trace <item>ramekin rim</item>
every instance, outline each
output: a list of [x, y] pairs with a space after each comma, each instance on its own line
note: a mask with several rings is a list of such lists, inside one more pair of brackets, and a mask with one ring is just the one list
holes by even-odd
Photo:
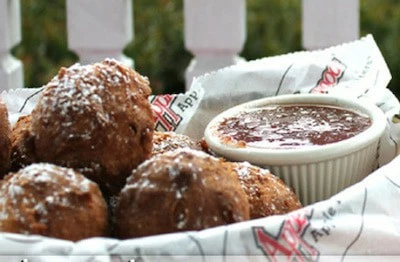
[[[368, 146], [378, 140], [382, 135], [386, 126], [386, 122], [383, 111], [370, 101], [363, 99], [355, 99], [347, 98], [342, 96], [326, 94], [289, 94], [272, 97], [263, 98], [244, 103], [223, 111], [212, 119], [206, 127], [204, 135], [205, 140], [211, 150], [218, 155], [234, 161], [247, 161], [254, 164], [265, 165], [283, 165], [320, 162], [350, 154]], [[309, 103], [330, 105], [342, 107], [360, 112], [366, 114], [371, 118], [372, 122], [371, 126], [361, 133], [353, 137], [334, 143], [320, 146], [289, 149], [264, 149], [251, 147], [239, 148], [223, 144], [219, 140], [212, 132], [212, 128], [223, 118], [247, 109], [251, 109], [272, 104], [286, 104], [301, 103]]]

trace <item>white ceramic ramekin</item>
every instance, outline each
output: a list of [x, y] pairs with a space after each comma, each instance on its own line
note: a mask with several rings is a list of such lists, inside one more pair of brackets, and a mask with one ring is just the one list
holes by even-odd
[[[207, 126], [205, 132], [205, 139], [210, 149], [218, 155], [233, 161], [246, 161], [267, 168], [274, 174], [278, 176], [286, 183], [293, 188], [303, 205], [307, 205], [322, 200], [326, 199], [347, 187], [359, 181], [373, 171], [377, 166], [377, 160], [379, 141], [386, 127], [386, 121], [383, 112], [373, 104], [365, 100], [357, 99], [351, 99], [323, 94], [297, 94], [295, 95], [285, 95], [256, 100], [229, 109], [216, 116]], [[335, 143], [312, 147], [303, 147], [288, 149], [269, 149], [250, 147], [237, 147], [222, 143], [217, 135], [216, 128], [221, 121], [227, 117], [235, 115], [239, 112], [260, 108], [273, 104], [310, 104], [327, 105], [339, 107], [368, 115], [372, 121], [371, 127], [355, 136]]]

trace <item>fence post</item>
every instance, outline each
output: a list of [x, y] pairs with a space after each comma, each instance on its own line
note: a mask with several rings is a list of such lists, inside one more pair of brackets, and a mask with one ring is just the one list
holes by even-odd
[[105, 58], [114, 58], [132, 67], [133, 67], [133, 59], [126, 57], [123, 53], [123, 49], [133, 38], [133, 25], [132, 0], [67, 0], [67, 18], [68, 42], [69, 48], [78, 54], [82, 64], [94, 63], [102, 60]]
[[23, 65], [21, 61], [12, 56], [10, 52], [13, 46], [17, 45], [21, 40], [21, 25], [20, 2], [19, 0], [0, 0], [0, 91], [18, 88], [22, 88], [24, 86], [23, 73]]
[[243, 61], [237, 54], [242, 50], [246, 36], [246, 0], [184, 0], [184, 32], [185, 46], [194, 56], [185, 73], [186, 89], [189, 89], [193, 78], [208, 72]]
[[302, 22], [303, 34], [302, 43], [304, 48], [310, 50], [319, 49], [346, 42], [355, 40], [359, 38], [359, 0], [337, 0], [333, 1], [315, 0], [302, 0]]

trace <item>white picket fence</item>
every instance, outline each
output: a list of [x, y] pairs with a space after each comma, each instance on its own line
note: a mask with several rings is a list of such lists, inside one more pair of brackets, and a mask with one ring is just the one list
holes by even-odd
[[[189, 87], [193, 77], [200, 75], [213, 70], [243, 61], [238, 55], [242, 49], [246, 40], [246, 0], [184, 0], [184, 33], [185, 47], [193, 54], [193, 58], [186, 70], [186, 86]], [[133, 67], [133, 59], [125, 56], [122, 51], [129, 42], [134, 41], [134, 36], [132, 11], [134, 0], [67, 0], [67, 10], [68, 48], [78, 54], [81, 62], [85, 64], [97, 61], [107, 57], [113, 57]], [[357, 39], [359, 35], [359, 0], [302, 0], [302, 29], [302, 44], [305, 49], [317, 49]], [[17, 88], [24, 87], [23, 74], [23, 64], [10, 53], [11, 49], [21, 41], [21, 5], [20, 0], [0, 0], [0, 91]]]

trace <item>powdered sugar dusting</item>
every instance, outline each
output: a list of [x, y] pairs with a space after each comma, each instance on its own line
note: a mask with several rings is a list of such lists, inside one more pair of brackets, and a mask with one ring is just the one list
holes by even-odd
[[69, 207], [71, 204], [69, 200], [73, 191], [78, 192], [78, 194], [89, 193], [90, 186], [93, 182], [87, 179], [73, 170], [68, 168], [60, 167], [46, 163], [38, 163], [28, 166], [16, 173], [6, 176], [0, 187], [0, 231], [2, 229], [4, 221], [10, 219], [16, 220], [23, 224], [29, 223], [25, 225], [30, 228], [32, 221], [32, 217], [28, 215], [31, 209], [36, 214], [35, 217], [39, 223], [46, 223], [49, 212], [49, 208], [56, 208], [60, 206]]
[[21, 186], [15, 185], [10, 185], [9, 190], [10, 197], [14, 199], [23, 194], [24, 192], [23, 188]]
[[189, 137], [185, 135], [172, 132], [155, 132], [153, 136], [153, 155], [175, 150], [181, 148], [191, 148], [197, 150], [201, 150], [200, 146], [193, 140]]
[[[90, 180], [83, 178], [83, 176], [77, 176], [76, 172], [72, 169], [59, 167], [52, 164], [46, 163], [39, 163], [30, 165], [20, 171], [19, 176], [15, 176], [10, 180], [14, 182], [17, 179], [25, 178], [35, 184], [48, 183], [53, 183], [57, 181], [57, 177], [63, 180], [67, 180], [69, 185], [76, 187], [79, 187], [80, 191], [86, 192], [89, 190]], [[68, 190], [68, 188], [64, 188], [64, 191]]]
[[[112, 117], [113, 112], [107, 111], [107, 100], [111, 100], [118, 105], [117, 97], [114, 96], [112, 89], [118, 89], [130, 82], [134, 72], [129, 70], [119, 62], [113, 59], [107, 59], [102, 62], [88, 65], [82, 65], [78, 63], [68, 68], [62, 68], [59, 72], [46, 86], [41, 94], [37, 108], [43, 125], [54, 121], [55, 126], [61, 126], [66, 128], [65, 134], [69, 139], [78, 137], [84, 140], [89, 140], [93, 131], [100, 126], [108, 126], [113, 124]], [[70, 128], [75, 121], [82, 116], [84, 123], [79, 131], [71, 132]], [[127, 98], [135, 97], [135, 92], [141, 91], [130, 88], [124, 88]], [[139, 83], [148, 83], [145, 78], [137, 74], [135, 77]], [[58, 115], [55, 120], [53, 115]], [[125, 103], [120, 106], [125, 107]], [[59, 132], [63, 132], [62, 128]]]
[[218, 161], [218, 159], [202, 151], [189, 148], [179, 148], [179, 149], [165, 153], [164, 156], [177, 156], [176, 160], [174, 161], [179, 161], [186, 155], [192, 155], [197, 158], [210, 159], [212, 159]]
[[267, 169], [252, 165], [252, 164], [246, 161], [242, 162], [239, 162], [234, 164], [234, 169], [240, 177], [245, 177], [250, 176], [252, 172], [252, 169], [254, 173], [256, 171], [258, 174], [263, 175], [271, 175], [270, 171]]
[[249, 201], [251, 217], [256, 218], [277, 214], [283, 214], [300, 207], [301, 205], [297, 198], [290, 188], [281, 180], [276, 176], [270, 173], [269, 169], [264, 169], [246, 162], [235, 162], [231, 164], [238, 175], [241, 185], [247, 196]]

